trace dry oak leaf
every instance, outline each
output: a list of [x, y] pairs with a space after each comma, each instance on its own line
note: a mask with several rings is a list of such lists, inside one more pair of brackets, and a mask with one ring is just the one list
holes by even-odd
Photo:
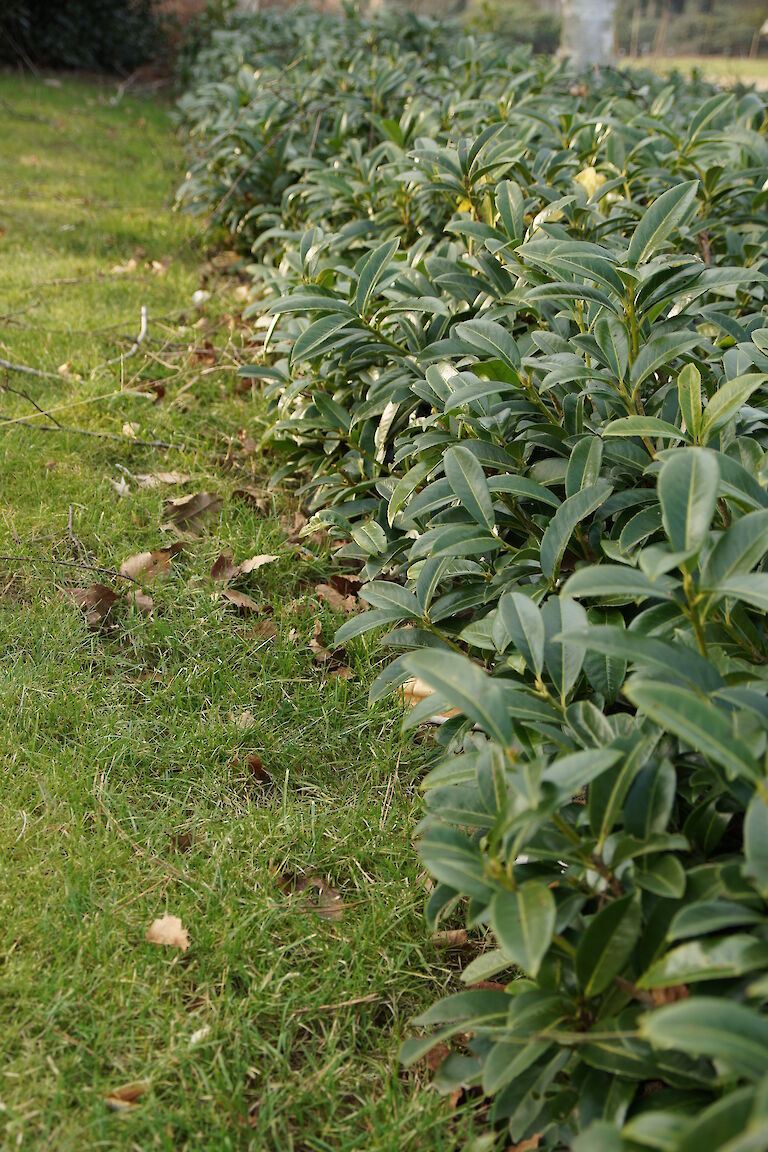
[[240, 499], [255, 506], [259, 511], [266, 512], [268, 508], [268, 502], [263, 491], [256, 487], [247, 485], [238, 488], [233, 491], [233, 497]]
[[245, 575], [249, 574], [268, 564], [275, 562], [280, 558], [276, 555], [266, 554], [254, 556], [240, 564], [240, 572]]
[[461, 928], [459, 929], [450, 929], [438, 931], [433, 934], [432, 939], [433, 944], [448, 948], [460, 948], [467, 944], [468, 940], [468, 935], [466, 929]]
[[223, 503], [222, 498], [218, 495], [206, 492], [202, 492], [166, 501], [164, 510], [169, 519], [162, 527], [194, 535], [199, 534], [207, 520], [218, 513]]
[[144, 1080], [129, 1083], [114, 1089], [105, 1095], [106, 1104], [108, 1109], [114, 1112], [122, 1112], [130, 1110], [137, 1105], [138, 1101], [150, 1088], [150, 1081]]
[[144, 583], [153, 579], [159, 574], [170, 570], [173, 551], [169, 549], [159, 549], [139, 553], [128, 557], [121, 565], [119, 570], [121, 575], [136, 579], [141, 578]]
[[136, 474], [135, 479], [140, 488], [151, 489], [164, 485], [172, 485], [188, 483], [193, 477], [177, 471], [172, 471], [168, 472], [160, 472], [145, 474]]
[[223, 589], [220, 593], [220, 598], [231, 604], [239, 611], [245, 614], [255, 613], [259, 612], [259, 605], [252, 598], [245, 594], [232, 589]]
[[274, 620], [270, 619], [266, 619], [258, 622], [255, 626], [255, 632], [259, 639], [264, 640], [270, 640], [275, 638], [278, 634], [278, 627]]
[[142, 615], [147, 617], [151, 617], [153, 612], [154, 604], [152, 597], [138, 590], [133, 590], [131, 597], [131, 601], [138, 612]]
[[241, 571], [240, 566], [234, 562], [232, 549], [225, 549], [220, 554], [213, 564], [210, 570], [210, 576], [216, 583], [227, 583], [235, 578]]
[[160, 918], [156, 918], [147, 930], [145, 938], [149, 942], [157, 945], [175, 947], [184, 952], [189, 948], [190, 941], [187, 930], [183, 928], [181, 918], [171, 915], [166, 915]]
[[357, 598], [353, 595], [343, 595], [335, 588], [331, 584], [321, 583], [315, 587], [315, 593], [318, 598], [329, 605], [332, 609], [349, 614], [357, 610]]
[[68, 587], [62, 590], [62, 594], [73, 602], [85, 612], [88, 626], [90, 630], [99, 630], [106, 620], [113, 606], [120, 598], [119, 594], [109, 587], [99, 583], [95, 583], [87, 588]]
[[296, 877], [292, 890], [296, 893], [303, 893], [305, 897], [304, 902], [321, 918], [334, 921], [342, 920], [344, 908], [342, 895], [325, 880], [319, 877]]

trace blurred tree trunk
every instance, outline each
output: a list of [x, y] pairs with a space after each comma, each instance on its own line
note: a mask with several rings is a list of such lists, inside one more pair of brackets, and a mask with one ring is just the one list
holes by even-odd
[[610, 64], [614, 59], [614, 27], [616, 0], [562, 0], [562, 19], [561, 52], [570, 58], [577, 68]]

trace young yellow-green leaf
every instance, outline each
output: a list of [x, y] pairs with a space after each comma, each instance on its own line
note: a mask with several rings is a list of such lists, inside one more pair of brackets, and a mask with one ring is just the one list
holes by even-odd
[[694, 364], [687, 364], [678, 375], [678, 397], [680, 409], [686, 430], [694, 440], [698, 440], [701, 427], [702, 410], [701, 387], [701, 374]]
[[498, 892], [490, 904], [490, 920], [498, 941], [513, 963], [534, 979], [537, 975], [542, 961], [550, 945], [555, 922], [556, 908], [554, 897], [546, 884], [538, 881], [528, 881], [514, 891]]
[[622, 970], [630, 959], [640, 932], [642, 917], [640, 902], [635, 895], [630, 894], [609, 903], [593, 917], [582, 935], [577, 948], [575, 963], [576, 975], [585, 996], [590, 997], [600, 994]]
[[700, 549], [708, 536], [717, 498], [720, 476], [716, 455], [699, 448], [675, 450], [664, 462], [658, 479], [658, 495], [662, 510], [664, 528], [672, 548], [677, 551]]
[[463, 506], [476, 521], [491, 532], [496, 527], [492, 499], [483, 470], [472, 451], [458, 444], [448, 449], [444, 457], [445, 474], [453, 491]]

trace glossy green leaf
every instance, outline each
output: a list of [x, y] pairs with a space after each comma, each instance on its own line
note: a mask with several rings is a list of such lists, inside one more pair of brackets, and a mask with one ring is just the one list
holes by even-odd
[[737, 1074], [753, 1080], [768, 1074], [768, 1020], [756, 1010], [739, 1003], [709, 996], [696, 996], [658, 1009], [643, 1016], [640, 1021], [641, 1035], [654, 1047], [684, 1052], [696, 1057], [705, 1057], [717, 1061]]
[[631, 956], [640, 932], [642, 919], [639, 901], [632, 894], [611, 901], [593, 917], [582, 935], [576, 952], [575, 967], [577, 978], [585, 996], [589, 997], [599, 995], [621, 973]]
[[556, 910], [554, 898], [546, 885], [536, 881], [531, 881], [523, 884], [514, 891], [499, 892], [494, 896], [489, 909], [490, 921], [498, 941], [513, 963], [533, 978], [537, 975], [542, 961], [550, 945], [555, 922]]
[[612, 491], [611, 485], [606, 481], [601, 480], [566, 499], [558, 509], [547, 527], [541, 542], [541, 567], [545, 575], [552, 581], [556, 578], [566, 549], [577, 525], [603, 504]]
[[445, 473], [453, 491], [464, 507], [475, 520], [491, 532], [495, 527], [495, 519], [492, 500], [483, 469], [472, 452], [458, 444], [449, 449], [444, 456]]
[[662, 511], [664, 528], [673, 550], [684, 551], [701, 548], [708, 535], [718, 493], [720, 475], [716, 458], [703, 450], [691, 448], [679, 450], [666, 459], [659, 474], [658, 493]]
[[674, 231], [689, 215], [695, 202], [699, 185], [698, 181], [690, 181], [672, 188], [661, 194], [645, 212], [637, 226], [630, 242], [627, 254], [627, 263], [631, 269], [646, 262], [665, 242]]

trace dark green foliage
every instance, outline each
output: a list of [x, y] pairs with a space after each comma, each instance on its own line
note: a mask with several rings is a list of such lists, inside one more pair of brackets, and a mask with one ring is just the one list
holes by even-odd
[[277, 479], [298, 479], [320, 522], [345, 541], [340, 553], [362, 567], [369, 612], [343, 626], [339, 642], [371, 632], [393, 657], [372, 691], [377, 697], [414, 675], [435, 689], [407, 718], [411, 726], [450, 708], [427, 780], [421, 852], [437, 883], [427, 910], [432, 924], [459, 908], [497, 943], [462, 974], [470, 988], [437, 1005], [418, 1021], [428, 1034], [406, 1045], [407, 1061], [460, 1034], [463, 1048], [438, 1074], [440, 1088], [476, 1087], [492, 1098], [491, 1119], [515, 1143], [540, 1133], [545, 1150], [759, 1150], [766, 1146], [768, 947], [768, 699], [768, 581], [766, 223], [768, 152], [765, 98], [610, 72], [589, 80], [426, 22], [360, 24], [305, 15], [288, 25], [264, 19], [219, 34], [202, 57], [184, 107], [196, 149], [183, 198], [222, 221], [254, 252], [252, 316], [264, 351], [242, 374], [265, 381], [276, 417], [270, 438], [286, 455]]
[[126, 74], [155, 57], [162, 46], [162, 29], [154, 0], [52, 0], [4, 0], [0, 14], [0, 61], [47, 67], [85, 69]]

